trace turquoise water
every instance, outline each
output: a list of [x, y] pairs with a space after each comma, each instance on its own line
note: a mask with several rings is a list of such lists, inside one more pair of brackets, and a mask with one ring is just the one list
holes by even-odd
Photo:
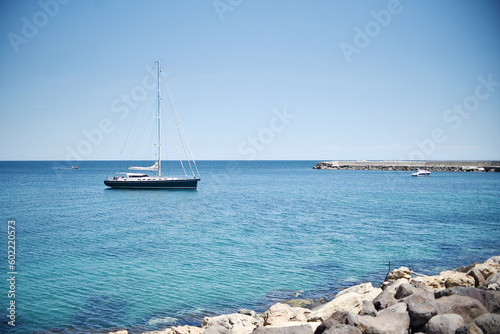
[[[202, 178], [197, 191], [139, 190], [106, 189], [102, 181], [120, 168], [117, 162], [80, 162], [78, 171], [69, 169], [65, 162], [0, 162], [0, 202], [2, 265], [0, 292], [0, 332], [25, 333], [90, 333], [118, 327], [128, 328], [133, 332], [157, 329], [170, 325], [199, 324], [204, 316], [237, 311], [240, 307], [262, 310], [277, 301], [294, 297], [313, 298], [332, 294], [344, 287], [366, 281], [380, 284], [385, 276], [389, 259], [394, 267], [405, 265], [417, 272], [433, 274], [500, 254], [500, 173], [461, 173], [435, 172], [428, 178], [413, 178], [409, 172], [373, 171], [313, 170], [316, 161], [201, 161], [198, 165]], [[9, 219], [16, 220], [16, 328], [7, 325], [8, 290], [7, 225]]]

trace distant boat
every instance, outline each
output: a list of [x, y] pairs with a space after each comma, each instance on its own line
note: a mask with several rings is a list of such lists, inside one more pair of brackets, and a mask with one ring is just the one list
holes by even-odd
[[79, 169], [79, 167], [77, 166], [71, 166], [71, 169]]
[[419, 169], [417, 169], [413, 174], [412, 172], [412, 176], [428, 176], [432, 173], [430, 171]]
[[[157, 112], [156, 141], [154, 144], [157, 150], [156, 155], [157, 159], [153, 165], [149, 167], [141, 167], [137, 166], [129, 167], [130, 170], [153, 171], [156, 175], [151, 176], [146, 173], [117, 173], [125, 176], [120, 175], [113, 177], [109, 177], [103, 182], [106, 186], [114, 188], [131, 189], [196, 189], [198, 181], [202, 180], [193, 171], [199, 172], [188, 144], [176, 113], [174, 108], [176, 119], [184, 137], [184, 141], [186, 145], [182, 145], [185, 151], [186, 157], [188, 155], [184, 147], [188, 148], [190, 156], [187, 160], [193, 174], [192, 178], [188, 177], [184, 165], [179, 155], [179, 161], [184, 172], [185, 178], [163, 177], [161, 167], [161, 121], [162, 113], [160, 77], [162, 72], [160, 62], [157, 60], [158, 70], [158, 91]], [[167, 88], [168, 98], [171, 99], [170, 95]], [[181, 140], [183, 138], [179, 133]], [[170, 105], [173, 106], [172, 100]], [[176, 128], [179, 132], [179, 127]]]

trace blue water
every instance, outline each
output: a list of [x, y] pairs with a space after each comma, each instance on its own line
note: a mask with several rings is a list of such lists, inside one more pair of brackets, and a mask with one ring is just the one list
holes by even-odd
[[[202, 161], [198, 163], [202, 178], [197, 191], [139, 190], [107, 190], [102, 181], [120, 168], [117, 162], [81, 162], [78, 170], [71, 170], [65, 162], [0, 162], [0, 243], [1, 247], [0, 332], [25, 333], [90, 333], [116, 328], [127, 328], [133, 332], [158, 329], [171, 325], [199, 324], [204, 316], [238, 311], [239, 307], [262, 310], [277, 301], [294, 297], [313, 298], [330, 295], [344, 287], [366, 281], [380, 284], [385, 276], [388, 260], [392, 260], [392, 267], [407, 266], [417, 272], [431, 274], [500, 255], [500, 173], [467, 173], [433, 172], [430, 177], [413, 178], [409, 172], [373, 171], [313, 170], [316, 161]], [[9, 219], [16, 220], [16, 328], [7, 325], [8, 290], [7, 225]]]

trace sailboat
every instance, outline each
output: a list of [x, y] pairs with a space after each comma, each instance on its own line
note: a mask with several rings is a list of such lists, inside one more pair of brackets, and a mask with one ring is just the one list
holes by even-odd
[[[158, 72], [158, 95], [157, 108], [156, 141], [153, 146], [156, 146], [156, 161], [152, 166], [146, 167], [135, 166], [129, 167], [129, 170], [142, 171], [149, 171], [157, 174], [152, 176], [147, 173], [130, 172], [126, 173], [118, 173], [118, 175], [113, 177], [109, 177], [104, 180], [105, 185], [112, 188], [131, 189], [197, 189], [197, 184], [201, 179], [194, 159], [188, 144], [181, 124], [174, 106], [167, 85], [167, 97], [169, 98], [170, 104], [180, 139], [187, 145], [182, 144], [186, 157], [191, 157], [191, 159], [187, 158], [187, 162], [191, 170], [193, 177], [188, 177], [183, 162], [179, 154], [180, 164], [184, 172], [185, 178], [171, 177], [166, 177], [162, 176], [161, 141], [162, 137], [161, 134], [162, 130], [161, 126], [162, 110], [161, 83], [161, 77], [162, 71], [160, 61], [156, 61]], [[187, 155], [186, 146], [189, 152]]]

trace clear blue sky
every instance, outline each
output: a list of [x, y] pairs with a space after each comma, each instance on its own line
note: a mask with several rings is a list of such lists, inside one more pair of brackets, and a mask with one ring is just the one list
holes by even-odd
[[[0, 5], [0, 160], [65, 160], [72, 149], [84, 160], [118, 159], [132, 117], [120, 117], [116, 110], [124, 95], [130, 95], [142, 82], [154, 60], [162, 58], [171, 91], [195, 157], [200, 159], [300, 159], [323, 160], [352, 159], [500, 159], [500, 1], [399, 1], [213, 0], [117, 1], [46, 0], [32, 1], [3, 0]], [[85, 132], [95, 134], [98, 129], [102, 134], [84, 151]]]

